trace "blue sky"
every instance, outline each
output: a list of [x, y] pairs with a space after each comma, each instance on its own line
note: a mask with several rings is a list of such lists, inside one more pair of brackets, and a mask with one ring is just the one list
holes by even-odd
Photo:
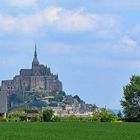
[[111, 0], [78, 0], [74, 1], [62, 0], [5, 0], [0, 0], [0, 80], [7, 79], [11, 79], [14, 75], [18, 74], [21, 68], [30, 68], [33, 56], [34, 46], [35, 39], [37, 42], [38, 56], [41, 63], [46, 64], [51, 67], [53, 73], [59, 73], [59, 79], [63, 82], [64, 90], [67, 94], [78, 95], [84, 100], [89, 103], [94, 103], [98, 106], [102, 107], [106, 106], [109, 108], [116, 109], [121, 108], [120, 101], [123, 96], [123, 86], [127, 84], [131, 75], [140, 74], [140, 48], [139, 46], [140, 42], [139, 38], [140, 34], [140, 18], [139, 14], [140, 10], [140, 0], [119, 0], [115, 1]]

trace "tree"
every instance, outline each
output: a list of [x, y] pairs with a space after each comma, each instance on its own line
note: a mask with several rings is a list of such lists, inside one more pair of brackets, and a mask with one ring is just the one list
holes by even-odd
[[130, 83], [128, 84], [123, 88], [124, 94], [123, 100], [121, 101], [121, 105], [122, 105], [125, 117], [126, 120], [131, 121], [140, 121], [140, 76], [137, 76], [135, 75], [130, 78]]
[[47, 109], [43, 111], [43, 121], [48, 122], [52, 121], [53, 115], [54, 115], [54, 111], [51, 109]]
[[117, 114], [119, 120], [122, 120], [123, 118], [122, 112], [120, 110]]

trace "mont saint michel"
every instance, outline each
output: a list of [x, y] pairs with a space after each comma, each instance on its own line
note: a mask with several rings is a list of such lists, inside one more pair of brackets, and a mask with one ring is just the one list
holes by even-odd
[[21, 69], [19, 75], [14, 76], [12, 80], [3, 80], [0, 87], [0, 101], [1, 99], [0, 108], [0, 112], [3, 113], [10, 109], [22, 107], [25, 108], [38, 108], [42, 109], [42, 107], [50, 107], [58, 113], [59, 113], [65, 110], [65, 114], [69, 114], [84, 113], [91, 110], [92, 109], [92, 105], [85, 104], [85, 102], [80, 99], [76, 94], [76, 96], [66, 95], [66, 94], [63, 90], [63, 85], [61, 81], [59, 79], [57, 73], [56, 75], [52, 73], [50, 68], [46, 65], [40, 64], [38, 59], [37, 52], [37, 48], [35, 43], [35, 46], [34, 57], [33, 57], [31, 69]]

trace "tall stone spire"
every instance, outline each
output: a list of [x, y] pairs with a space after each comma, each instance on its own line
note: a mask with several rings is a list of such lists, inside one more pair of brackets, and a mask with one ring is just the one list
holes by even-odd
[[37, 50], [36, 41], [35, 43], [35, 49], [34, 56], [33, 60], [32, 65], [39, 65], [39, 62], [37, 56]]
[[35, 43], [35, 48], [34, 57], [37, 58], [37, 52], [36, 41]]

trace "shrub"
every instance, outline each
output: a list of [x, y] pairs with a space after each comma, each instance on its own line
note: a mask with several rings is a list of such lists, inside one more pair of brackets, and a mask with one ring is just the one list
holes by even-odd
[[1, 117], [0, 118], [0, 122], [6, 122], [7, 120], [5, 118]]
[[116, 115], [110, 111], [106, 109], [102, 108], [104, 109], [102, 109], [98, 112], [94, 112], [93, 115], [93, 121], [107, 122], [112, 122], [117, 120], [118, 119]]
[[20, 121], [27, 121], [27, 116], [23, 115], [19, 116]]
[[52, 120], [54, 113], [52, 109], [47, 109], [43, 111], [43, 121], [47, 122], [52, 121]]
[[31, 118], [31, 122], [40, 122], [41, 121], [41, 117], [39, 116], [35, 116]]
[[61, 118], [57, 116], [54, 116], [52, 119], [53, 122], [60, 122], [61, 120]]

